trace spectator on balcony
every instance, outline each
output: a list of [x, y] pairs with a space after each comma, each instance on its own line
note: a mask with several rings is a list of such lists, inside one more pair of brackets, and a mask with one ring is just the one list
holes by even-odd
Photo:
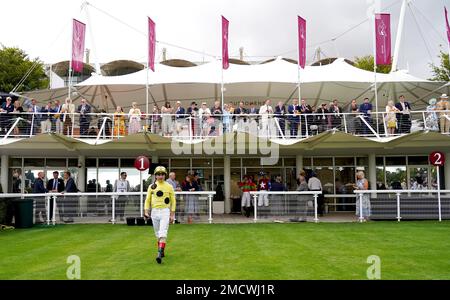
[[121, 106], [117, 106], [116, 110], [114, 113], [113, 120], [114, 118], [114, 126], [113, 135], [117, 137], [118, 136], [123, 136], [126, 134], [125, 131], [125, 116], [123, 110]]
[[11, 97], [7, 97], [5, 102], [2, 104], [1, 109], [1, 124], [2, 130], [4, 133], [5, 134], [7, 133], [11, 126], [11, 117], [9, 114], [14, 111], [14, 107], [12, 103], [12, 99]]
[[429, 106], [427, 106], [426, 110], [427, 112], [425, 122], [425, 128], [428, 130], [435, 131], [439, 131], [438, 117], [436, 112], [437, 108], [436, 104], [437, 100], [433, 98], [429, 100]]
[[41, 128], [41, 133], [47, 133], [51, 131], [52, 123], [51, 124], [52, 115], [54, 112], [54, 110], [53, 101], [49, 101], [47, 105], [41, 108], [41, 122], [40, 120]]
[[42, 108], [37, 105], [37, 100], [32, 98], [31, 102], [31, 106], [29, 108], [28, 112], [30, 113], [29, 116], [29, 121], [31, 121], [31, 123], [29, 129], [29, 134], [36, 135], [38, 132], [38, 123], [40, 126], [41, 114], [41, 109]]
[[196, 136], [198, 133], [197, 129], [199, 127], [197, 118], [198, 116], [198, 112], [199, 110], [197, 106], [197, 104], [194, 100], [194, 102], [192, 102], [190, 107], [187, 110], [187, 114], [189, 115], [188, 120], [189, 123], [191, 128], [190, 129], [191, 132], [190, 133], [191, 136]]
[[260, 129], [261, 127], [261, 134], [263, 137], [267, 137], [271, 136], [271, 134], [273, 127], [273, 117], [274, 111], [271, 105], [271, 100], [267, 98], [264, 105], [260, 107], [259, 112], [260, 117], [261, 115]]
[[58, 134], [63, 134], [63, 123], [61, 120], [61, 115], [62, 105], [61, 105], [59, 100], [55, 100], [54, 114], [52, 117], [52, 131], [56, 132]]
[[[307, 126], [311, 126], [313, 122], [313, 116], [311, 115], [313, 111], [312, 110], [311, 106], [307, 104], [305, 99], [302, 99], [301, 102], [300, 108], [300, 112], [303, 117], [302, 119], [301, 117], [301, 135], [303, 136], [307, 136]], [[309, 136], [309, 131], [308, 134]]]
[[128, 114], [129, 122], [128, 127], [128, 134], [133, 134], [137, 133], [141, 131], [141, 111], [137, 106], [137, 102], [132, 102], [132, 106]]
[[239, 102], [239, 107], [234, 110], [234, 114], [233, 119], [235, 124], [237, 124], [239, 129], [242, 131], [247, 122], [247, 116], [249, 112], [244, 106], [244, 102], [242, 101]]
[[91, 118], [90, 114], [91, 112], [91, 106], [87, 104], [87, 103], [86, 99], [81, 99], [81, 103], [78, 107], [77, 111], [80, 115], [79, 119], [80, 125], [80, 135], [81, 137], [89, 135], [88, 134]]
[[156, 104], [153, 107], [151, 119], [151, 133], [156, 134], [158, 134], [161, 127], [160, 128], [160, 123], [161, 117], [160, 112]]
[[202, 131], [201, 135], [204, 136], [208, 136], [209, 130], [213, 124], [214, 120], [211, 116], [211, 112], [209, 108], [207, 107], [207, 103], [203, 102], [201, 107], [199, 110], [199, 115], [200, 127]]
[[[372, 109], [372, 105], [373, 104], [369, 103], [369, 98], [365, 98], [364, 101], [365, 102], [361, 104], [359, 110], [363, 115], [365, 121], [371, 126], [372, 119], [371, 117]], [[361, 124], [362, 126], [362, 134], [367, 135], [371, 132], [370, 131], [369, 126], [368, 128], [366, 124]]]
[[357, 103], [356, 99], [353, 99], [348, 109], [348, 113], [351, 114], [345, 119], [347, 120], [347, 124], [348, 132], [353, 134], [357, 134], [360, 127], [360, 123], [358, 117], [357, 119], [357, 115], [359, 112], [359, 107]]
[[[26, 119], [26, 116], [23, 115], [24, 110], [23, 109], [19, 100], [16, 100], [14, 103], [14, 109], [12, 113], [15, 117], [15, 119], [19, 118], [23, 118]], [[26, 124], [27, 124], [26, 120], [21, 120], [23, 121], [19, 121], [13, 131], [15, 136], [18, 136], [22, 130], [26, 128]]]
[[293, 138], [297, 138], [298, 134], [298, 129], [300, 121], [301, 108], [300, 107], [298, 103], [298, 99], [293, 99], [293, 104], [288, 106], [288, 111], [289, 115], [288, 119], [290, 126], [290, 137]]
[[411, 104], [410, 106], [409, 102], [405, 101], [405, 98], [402, 94], [399, 98], [399, 102], [395, 105], [399, 112], [397, 115], [398, 125], [398, 131], [400, 134], [409, 133], [411, 132], [411, 117], [410, 113], [411, 109]]
[[230, 108], [228, 104], [224, 104], [223, 119], [223, 134], [231, 132], [232, 129], [231, 118]]
[[284, 137], [285, 135], [285, 123], [287, 112], [286, 108], [283, 102], [281, 101], [279, 101], [277, 107], [276, 105], [274, 113], [275, 117], [275, 122], [278, 122], [279, 126], [279, 129], [277, 125], [277, 136], [280, 137]]
[[73, 130], [72, 117], [74, 116], [75, 110], [75, 106], [70, 98], [66, 98], [65, 103], [62, 107], [61, 112], [63, 116], [63, 134], [67, 135], [71, 135]]
[[179, 101], [176, 102], [175, 113], [176, 117], [175, 118], [175, 126], [177, 134], [178, 134], [182, 131], [182, 127], [185, 122], [184, 120], [186, 119], [186, 115], [185, 109], [181, 106], [181, 102]]
[[399, 111], [394, 105], [393, 101], [388, 101], [386, 108], [386, 120], [387, 132], [390, 136], [391, 135], [395, 134], [395, 131], [397, 127], [397, 117], [396, 115]]
[[172, 120], [173, 109], [170, 104], [171, 103], [167, 101], [161, 108], [162, 126], [162, 132], [163, 136], [171, 136], [173, 131], [173, 127]]
[[450, 110], [450, 105], [448, 101], [448, 96], [444, 93], [440, 98], [440, 102], [437, 102], [436, 109], [439, 115], [439, 124], [440, 132], [444, 134], [449, 132], [450, 126], [450, 122], [447, 118], [450, 114], [447, 110]]
[[328, 115], [329, 111], [327, 107], [327, 103], [322, 103], [322, 105], [317, 109], [316, 113], [316, 117], [318, 129], [318, 133], [321, 133], [327, 131], [329, 127], [329, 124], [330, 116]]
[[336, 99], [335, 98], [329, 108], [329, 113], [333, 115], [330, 116], [331, 125], [331, 129], [332, 128], [340, 129], [342, 124], [342, 109], [338, 104], [338, 100]]

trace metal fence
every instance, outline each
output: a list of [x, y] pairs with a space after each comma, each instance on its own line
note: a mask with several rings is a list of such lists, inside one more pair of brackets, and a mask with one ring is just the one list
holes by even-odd
[[358, 190], [354, 191], [357, 196], [355, 201], [359, 201], [359, 219], [361, 222], [363, 218], [362, 207], [362, 203], [365, 196], [370, 200], [370, 219], [375, 220], [396, 220], [400, 222], [402, 220], [437, 220], [450, 219], [450, 190], [444, 190], [440, 191], [434, 190]]
[[408, 114], [390, 113], [383, 112], [366, 114], [360, 113], [319, 113], [281, 114], [213, 114], [209, 113], [177, 114], [144, 114], [140, 115], [97, 113], [91, 113], [83, 115], [79, 113], [64, 113], [0, 112], [0, 135], [5, 139], [9, 137], [24, 138], [50, 132], [61, 134], [76, 138], [113, 139], [140, 132], [148, 132], [163, 136], [177, 138], [181, 140], [200, 139], [219, 136], [231, 132], [248, 132], [261, 137], [286, 139], [293, 138], [307, 138], [331, 130], [336, 130], [358, 136], [373, 137], [381, 138], [402, 135], [421, 130], [436, 131], [447, 134], [450, 121], [450, 111], [436, 111], [412, 111]]
[[[110, 223], [114, 224], [129, 218], [143, 217], [146, 193], [132, 192], [127, 193], [58, 193], [36, 194], [0, 194], [0, 198], [21, 199], [28, 198], [34, 200], [33, 208], [34, 224], [42, 223], [49, 225], [59, 223]], [[177, 206], [175, 215], [176, 219], [184, 221], [200, 222], [206, 220], [210, 223], [213, 223], [212, 202], [215, 192], [175, 192], [177, 202]]]
[[[322, 192], [320, 191], [296, 192], [272, 192], [261, 191], [259, 192], [251, 192], [253, 209], [253, 219], [256, 223], [259, 219], [272, 218], [278, 218], [293, 221], [306, 221], [308, 216], [313, 218], [314, 222], [319, 222], [318, 215], [321, 210], [319, 206], [318, 199]], [[243, 202], [242, 205], [243, 208], [251, 206]]]

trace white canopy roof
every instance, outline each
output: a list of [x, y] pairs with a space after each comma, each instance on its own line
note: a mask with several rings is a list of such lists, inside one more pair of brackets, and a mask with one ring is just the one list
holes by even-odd
[[[279, 58], [272, 62], [256, 65], [239, 65], [231, 64], [228, 70], [223, 71], [223, 79], [225, 86], [225, 102], [242, 100], [261, 103], [265, 99], [270, 98], [276, 101], [286, 101], [297, 96], [298, 66]], [[187, 107], [193, 100], [210, 102], [221, 99], [220, 87], [222, 80], [221, 61], [215, 61], [198, 66], [181, 68], [156, 64], [156, 71], [148, 73], [150, 113], [153, 104], [161, 105], [163, 102], [179, 100], [183, 102], [183, 106]], [[319, 102], [329, 102], [336, 98], [343, 104], [347, 104], [354, 98], [361, 104], [363, 97], [369, 97], [374, 103], [374, 91], [373, 87], [374, 73], [356, 68], [347, 63], [343, 58], [339, 58], [331, 64], [323, 66], [308, 66], [300, 72], [302, 98], [306, 99], [310, 105], [315, 105]], [[83, 97], [96, 106], [112, 110], [114, 106], [120, 105], [126, 108], [131, 107], [131, 102], [135, 101], [139, 103], [141, 109], [145, 108], [146, 99], [145, 92], [145, 87], [147, 79], [147, 71], [143, 70], [135, 73], [121, 76], [110, 76], [94, 75], [85, 81], [76, 85], [78, 96], [75, 100]], [[429, 81], [410, 75], [405, 69], [389, 74], [377, 74], [378, 90], [378, 107], [383, 109], [388, 99], [397, 99], [401, 93], [413, 104], [413, 109], [421, 109], [426, 106], [429, 98], [437, 97], [444, 92], [450, 94], [450, 85], [443, 87], [446, 83]], [[67, 96], [67, 89], [36, 92], [28, 95], [43, 101], [53, 98]], [[103, 101], [108, 95], [108, 102]]]

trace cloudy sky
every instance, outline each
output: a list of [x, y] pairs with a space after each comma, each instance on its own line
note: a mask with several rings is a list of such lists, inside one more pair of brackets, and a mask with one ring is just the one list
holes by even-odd
[[[119, 59], [129, 59], [144, 62], [146, 58], [146, 17], [150, 16], [156, 23], [157, 40], [166, 44], [158, 43], [157, 59], [161, 60], [161, 49], [166, 46], [168, 58], [179, 58], [195, 61], [208, 61], [221, 54], [221, 27], [220, 16], [224, 14], [230, 22], [230, 56], [238, 56], [240, 47], [244, 47], [245, 60], [262, 60], [279, 55], [296, 58], [296, 16], [300, 15], [308, 21], [308, 63], [313, 61], [316, 47], [320, 46], [324, 57], [342, 56], [350, 59], [372, 53], [372, 24], [367, 18], [372, 6], [381, 7], [381, 12], [392, 13], [392, 42], [394, 46], [401, 4], [401, 0], [196, 0], [130, 0], [124, 1], [90, 0], [87, 8], [81, 9], [84, 1], [29, 0], [2, 1], [2, 24], [0, 28], [0, 43], [6, 46], [16, 46], [23, 49], [32, 57], [39, 57], [47, 64], [69, 59], [71, 43], [71, 18], [77, 18], [88, 25], [86, 47], [91, 49], [91, 61], [104, 63]], [[450, 0], [413, 0], [406, 14], [404, 36], [400, 54], [399, 68], [408, 68], [412, 74], [422, 77], [430, 77], [429, 62], [439, 63], [437, 57], [440, 47], [447, 52], [448, 46], [445, 33], [444, 5], [450, 9]], [[341, 36], [345, 32], [359, 24], [356, 28]], [[189, 51], [172, 45], [194, 50]]]

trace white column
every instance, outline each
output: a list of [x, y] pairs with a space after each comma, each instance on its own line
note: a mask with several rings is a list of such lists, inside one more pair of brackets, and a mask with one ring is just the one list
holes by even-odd
[[2, 191], [3, 189], [3, 193], [8, 193], [8, 173], [9, 163], [9, 159], [8, 155], [2, 155], [1, 158], [1, 174], [0, 172]]
[[[443, 171], [441, 167], [441, 172], [444, 172], [445, 182], [445, 190], [450, 190], [450, 153], [446, 153], [445, 155], [446, 159]], [[2, 171], [3, 169], [3, 164], [2, 166]], [[435, 168], [433, 165], [432, 168]], [[3, 159], [2, 157], [2, 161], [3, 163]]]
[[369, 188], [372, 190], [376, 190], [376, 158], [375, 154], [369, 154], [369, 166], [368, 175], [366, 171], [367, 180], [368, 180], [370, 184]]
[[85, 192], [86, 178], [85, 156], [79, 156], [78, 159], [78, 174], [77, 185], [78, 189], [82, 192]]
[[300, 172], [303, 168], [303, 155], [296, 155], [296, 178], [300, 173]]
[[224, 159], [224, 197], [225, 195], [224, 204], [224, 210], [226, 214], [232, 213], [231, 212], [231, 205], [232, 205], [230, 197], [231, 197], [231, 160], [230, 156], [225, 156]]

